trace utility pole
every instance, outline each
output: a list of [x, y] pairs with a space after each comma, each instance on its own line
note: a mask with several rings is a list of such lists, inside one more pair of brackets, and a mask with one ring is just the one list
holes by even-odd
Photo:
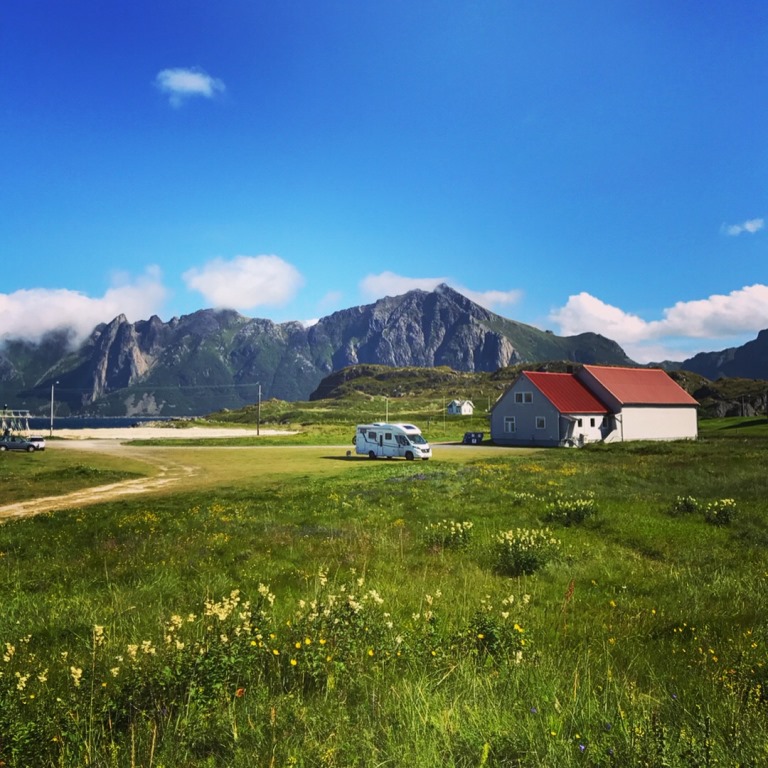
[[261, 389], [261, 385], [259, 382], [258, 387], [258, 394], [257, 417], [257, 436], [261, 435], [260, 434], [260, 424], [261, 402], [262, 393]]
[[49, 436], [52, 437], [53, 435], [53, 430], [54, 408], [54, 386], [60, 382], [56, 381], [51, 384], [50, 416], [50, 432]]

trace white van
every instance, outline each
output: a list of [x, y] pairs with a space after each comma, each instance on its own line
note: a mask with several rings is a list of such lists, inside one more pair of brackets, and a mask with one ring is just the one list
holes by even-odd
[[372, 459], [379, 457], [404, 457], [408, 460], [418, 459], [427, 460], [432, 456], [431, 448], [417, 427], [411, 424], [399, 423], [392, 424], [382, 423], [375, 423], [366, 425], [357, 425], [354, 443], [357, 454], [367, 455]]

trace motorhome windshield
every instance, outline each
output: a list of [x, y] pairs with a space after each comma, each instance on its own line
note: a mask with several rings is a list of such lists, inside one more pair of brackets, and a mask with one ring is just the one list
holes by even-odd
[[415, 445], [421, 445], [428, 444], [424, 437], [420, 434], [413, 434], [409, 435], [410, 441]]

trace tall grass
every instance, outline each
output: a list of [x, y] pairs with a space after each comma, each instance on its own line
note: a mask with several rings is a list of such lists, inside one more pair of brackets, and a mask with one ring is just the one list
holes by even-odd
[[[342, 474], [296, 473], [259, 486], [246, 483], [40, 516], [0, 526], [0, 760], [8, 766], [278, 766], [452, 766], [760, 766], [768, 761], [767, 667], [768, 481], [762, 469], [765, 441], [704, 440], [694, 444], [637, 444], [486, 457], [472, 462], [352, 462]], [[498, 569], [494, 545], [502, 531], [547, 527], [560, 543], [556, 557], [539, 571], [511, 577]], [[709, 525], [702, 512], [707, 504], [733, 498], [738, 510], [728, 525]], [[702, 508], [685, 514], [669, 514], [678, 496], [698, 499]], [[574, 503], [589, 498], [590, 515], [567, 515]]]

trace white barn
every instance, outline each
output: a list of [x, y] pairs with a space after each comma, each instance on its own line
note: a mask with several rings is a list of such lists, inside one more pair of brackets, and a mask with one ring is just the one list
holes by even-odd
[[697, 438], [697, 401], [673, 380], [662, 369], [640, 368], [625, 368], [602, 366], [584, 365], [576, 375], [613, 413], [614, 428], [605, 438], [606, 442], [630, 440], [673, 440]]
[[523, 372], [495, 404], [491, 412], [491, 439], [499, 445], [538, 446], [577, 445], [599, 441], [696, 439], [697, 435], [697, 402], [660, 369], [625, 368], [585, 365], [575, 374], [569, 373]]

